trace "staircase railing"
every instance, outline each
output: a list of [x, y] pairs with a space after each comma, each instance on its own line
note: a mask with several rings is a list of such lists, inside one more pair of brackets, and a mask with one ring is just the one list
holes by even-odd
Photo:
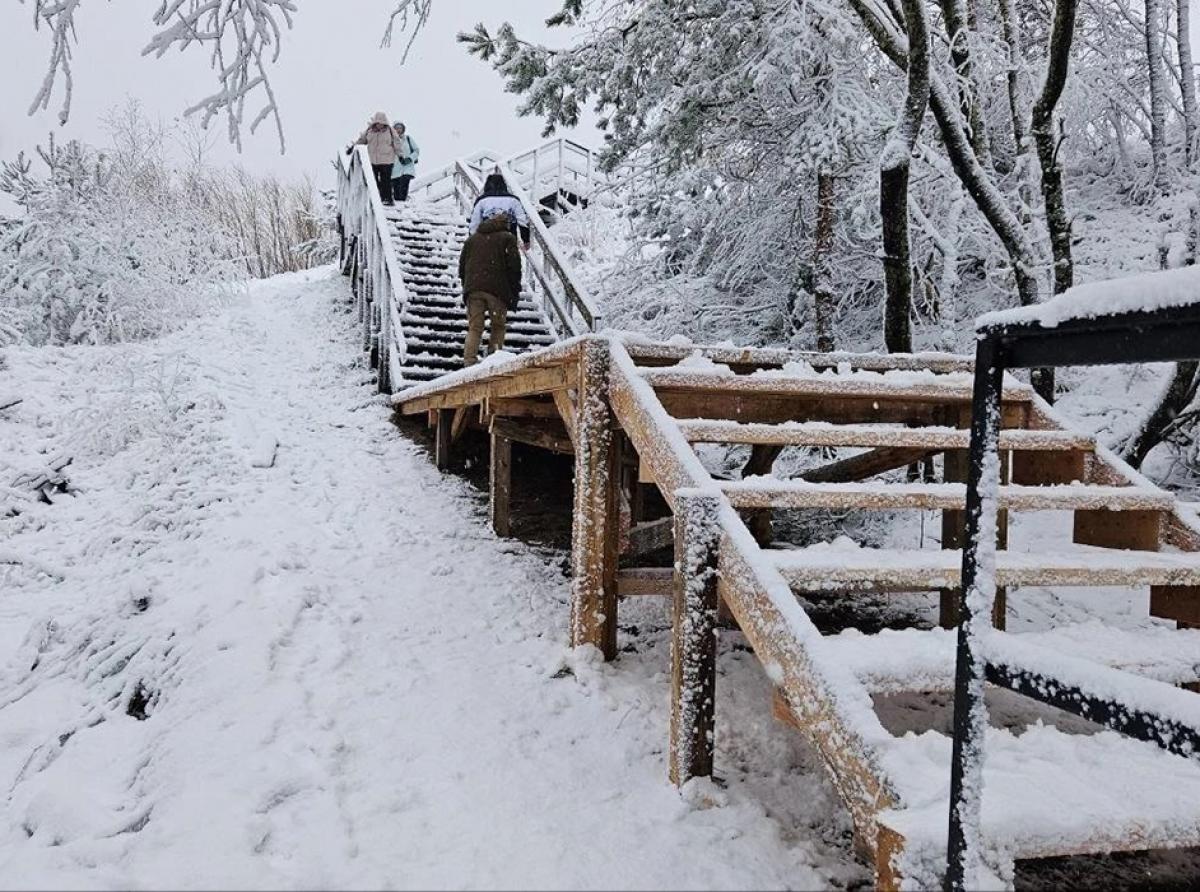
[[350, 275], [356, 310], [363, 330], [363, 348], [370, 353], [371, 365], [379, 369], [379, 389], [389, 393], [401, 378], [401, 365], [408, 352], [400, 320], [409, 297], [388, 227], [383, 205], [375, 185], [366, 147], [358, 146], [349, 156], [339, 155], [337, 165], [339, 182], [337, 204], [342, 270]]
[[586, 289], [575, 276], [540, 214], [541, 206], [530, 197], [519, 174], [503, 162], [497, 163], [485, 152], [468, 159], [462, 159], [423, 176], [412, 184], [410, 196], [432, 202], [454, 200], [463, 214], [469, 214], [476, 200], [482, 193], [481, 175], [497, 169], [504, 176], [511, 192], [522, 204], [530, 221], [531, 245], [525, 264], [530, 271], [532, 290], [541, 300], [543, 312], [560, 337], [572, 337], [602, 328], [602, 317]]

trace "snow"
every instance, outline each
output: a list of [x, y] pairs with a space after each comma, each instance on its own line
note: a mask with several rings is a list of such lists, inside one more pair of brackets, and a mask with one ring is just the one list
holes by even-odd
[[1184, 307], [1200, 302], [1200, 267], [1193, 266], [1150, 272], [1078, 285], [1042, 304], [984, 314], [976, 321], [977, 329], [1000, 325], [1035, 324], [1051, 328], [1070, 320], [1095, 318], [1122, 313]]
[[[647, 633], [611, 667], [566, 648], [569, 606], [560, 555], [492, 536], [480, 496], [463, 481], [437, 474], [422, 447], [399, 435], [360, 362], [356, 326], [335, 304], [346, 296], [344, 283], [326, 271], [270, 281], [231, 307], [158, 342], [109, 348], [8, 350], [9, 374], [27, 400], [0, 417], [0, 455], [43, 455], [71, 445], [78, 493], [0, 520], [4, 556], [21, 562], [0, 565], [0, 780], [6, 795], [0, 826], [0, 885], [7, 887], [711, 887], [804, 888], [861, 884], [868, 874], [849, 851], [848, 820], [814, 760], [769, 722], [767, 683], [751, 656], [727, 649], [722, 656], [717, 759], [728, 789], [681, 798], [666, 780], [668, 632]], [[279, 440], [275, 466], [255, 469], [249, 459], [266, 436]], [[126, 710], [143, 699], [147, 718], [140, 722]], [[38, 571], [51, 563], [61, 581]]]

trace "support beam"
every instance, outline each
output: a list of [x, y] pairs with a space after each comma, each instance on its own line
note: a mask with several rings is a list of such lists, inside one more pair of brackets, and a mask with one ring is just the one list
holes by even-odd
[[493, 434], [499, 434], [510, 440], [565, 455], [574, 454], [574, 447], [563, 428], [555, 422], [537, 421], [518, 422], [502, 417], [494, 417], [490, 426]]
[[713, 769], [713, 743], [716, 670], [716, 633], [718, 598], [718, 553], [720, 542], [719, 497], [683, 490], [677, 497], [676, 530], [676, 564], [673, 603], [672, 689], [670, 757], [670, 778], [679, 787], [694, 777], [711, 776]]
[[918, 462], [933, 454], [931, 450], [917, 448], [891, 447], [875, 449], [801, 473], [799, 478], [811, 483], [833, 483], [857, 481]]
[[[750, 457], [742, 473], [743, 478], [755, 476], [769, 475], [776, 460], [784, 447], [776, 444], [757, 444], [752, 446]], [[771, 509], [753, 509], [744, 515], [747, 526], [758, 544], [765, 547], [771, 543], [773, 537]]]
[[491, 437], [490, 468], [490, 491], [489, 512], [494, 533], [500, 537], [509, 537], [511, 533], [510, 504], [511, 496], [512, 440], [493, 426]]
[[475, 406], [467, 406], [465, 407], [460, 407], [454, 410], [453, 419], [451, 427], [451, 442], [457, 442], [470, 424], [472, 414], [478, 411]]
[[452, 437], [452, 430], [454, 410], [437, 410], [436, 419], [435, 444], [435, 464], [438, 470], [443, 471], [447, 470], [449, 466], [450, 449]]
[[572, 593], [571, 646], [593, 645], [609, 660], [617, 655], [617, 574], [620, 515], [620, 443], [609, 403], [609, 344], [602, 340], [589, 340], [584, 345], [579, 365], [577, 437], [572, 545]]
[[636, 524], [632, 526], [629, 532], [628, 545], [624, 553], [633, 556], [649, 553], [670, 546], [674, 540], [674, 530], [675, 522], [673, 517], [667, 517], [656, 520]]

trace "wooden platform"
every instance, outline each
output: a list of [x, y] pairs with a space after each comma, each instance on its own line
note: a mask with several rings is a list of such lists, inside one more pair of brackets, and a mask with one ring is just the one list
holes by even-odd
[[[803, 734], [821, 758], [854, 822], [858, 842], [875, 860], [880, 887], [928, 880], [921, 866], [945, 828], [944, 800], [920, 785], [930, 771], [930, 747], [898, 739], [884, 728], [873, 708], [872, 694], [945, 689], [953, 661], [948, 631], [911, 631], [906, 638], [820, 635], [797, 593], [942, 592], [942, 625], [954, 624], [952, 591], [959, 584], [971, 363], [961, 357], [798, 354], [777, 350], [687, 346], [588, 335], [517, 357], [457, 372], [400, 392], [393, 400], [399, 413], [426, 416], [437, 431], [437, 459], [444, 467], [458, 434], [472, 426], [491, 438], [491, 517], [500, 535], [510, 530], [511, 444], [520, 443], [575, 456], [571, 644], [596, 647], [608, 660], [617, 657], [617, 618], [622, 597], [670, 597], [674, 624], [669, 775], [677, 784], [713, 771], [715, 636], [721, 626], [737, 625], [779, 690], [776, 713]], [[999, 552], [998, 581], [1003, 586], [1130, 586], [1148, 592], [1149, 611], [1166, 622], [1143, 634], [1094, 625], [1041, 634], [1040, 645], [1107, 672], [1130, 671], [1161, 685], [1200, 682], [1200, 633], [1172, 628], [1200, 621], [1200, 533], [1189, 513], [1086, 436], [1071, 432], [1025, 384], [1007, 384], [1002, 410], [1001, 545], [1025, 512], [1060, 511], [1071, 518], [1067, 547]], [[1192, 832], [1173, 832], [1167, 821], [1200, 824], [1200, 803], [1157, 807], [1152, 791], [1130, 798], [1129, 810], [1079, 820], [1058, 836], [1040, 805], [1018, 832], [1006, 823], [984, 824], [985, 833], [1008, 858], [1191, 843]], [[772, 511], [939, 511], [943, 550], [873, 550], [842, 541], [793, 550], [770, 546]], [[716, 480], [700, 458], [708, 443], [750, 447], [744, 480]], [[790, 478], [771, 475], [784, 448], [839, 449], [827, 462]], [[1161, 777], [1176, 771], [1188, 790], [1200, 780], [1168, 755], [1135, 750], [1139, 766]], [[640, 555], [674, 547], [675, 567], [638, 564]], [[1085, 768], [1074, 764], [1064, 796], [1089, 787]], [[647, 489], [654, 490], [671, 513], [654, 517], [647, 509]], [[1036, 734], [1019, 748], [1021, 759], [1036, 757]], [[909, 468], [920, 468], [919, 479], [897, 480]]]

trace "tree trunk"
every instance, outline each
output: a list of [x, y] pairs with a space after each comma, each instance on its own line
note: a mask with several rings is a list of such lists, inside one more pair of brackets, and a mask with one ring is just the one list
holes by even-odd
[[[1022, 306], [1036, 303], [1039, 296], [1039, 286], [1033, 271], [1037, 264], [1035, 250], [1017, 216], [1008, 205], [1002, 193], [974, 153], [964, 122], [950, 90], [937, 76], [931, 74], [929, 104], [940, 129], [950, 162], [961, 182], [1005, 248], [1011, 261], [1019, 299]], [[907, 48], [895, 39], [892, 29], [877, 17], [874, 5], [867, 0], [850, 0], [851, 5], [876, 43], [894, 64], [901, 68], [907, 69]]]
[[1021, 204], [1020, 215], [1023, 223], [1028, 225], [1033, 201], [1033, 189], [1031, 183], [1030, 139], [1025, 117], [1020, 74], [1022, 61], [1013, 8], [1013, 0], [999, 0], [999, 7], [1002, 35], [1006, 46], [1007, 58], [1006, 78], [1008, 99], [1015, 151], [1014, 165], [1018, 179]]
[[889, 352], [912, 352], [911, 316], [912, 302], [912, 281], [909, 230], [908, 193], [910, 161], [927, 109], [930, 89], [929, 60], [929, 39], [924, 0], [902, 0], [908, 40], [906, 96], [895, 129], [884, 149], [880, 164], [880, 208], [882, 227], [883, 257], [886, 292], [884, 328], [885, 343]]
[[1150, 101], [1151, 147], [1154, 188], [1164, 195], [1168, 189], [1166, 162], [1166, 138], [1165, 134], [1166, 90], [1162, 59], [1162, 46], [1160, 30], [1161, 18], [1161, 0], [1145, 0], [1145, 17], [1144, 28], [1147, 58]]
[[1190, 39], [1190, 0], [1177, 0], [1177, 44], [1180, 72], [1181, 91], [1185, 132], [1185, 163], [1190, 171], [1196, 157], [1198, 120], [1195, 74]]
[[1163, 440], [1170, 426], [1181, 412], [1189, 405], [1196, 395], [1198, 362], [1193, 361], [1177, 363], [1172, 378], [1157, 404], [1139, 430], [1130, 440], [1122, 451], [1122, 458], [1135, 468], [1140, 468], [1149, 452]]
[[[1031, 128], [1041, 168], [1042, 190], [1054, 266], [1053, 294], [1061, 294], [1073, 286], [1073, 262], [1071, 246], [1071, 223], [1066, 209], [1063, 185], [1063, 171], [1058, 159], [1055, 131], [1055, 109], [1064, 89], [1068, 74], [1078, 0], [1057, 0], [1050, 38], [1046, 79], [1031, 116]], [[1042, 397], [1052, 403], [1054, 396], [1054, 370], [1050, 368], [1034, 369], [1032, 378], [1036, 389]]]
[[986, 168], [991, 168], [990, 143], [979, 97], [980, 91], [974, 75], [971, 52], [971, 28], [968, 18], [968, 11], [961, 0], [939, 0], [950, 44], [951, 58], [958, 77], [958, 90], [962, 115], [968, 125], [971, 145], [981, 164]]
[[835, 349], [834, 318], [836, 311], [836, 298], [830, 286], [830, 260], [834, 245], [835, 199], [835, 180], [832, 171], [822, 166], [818, 172], [817, 187], [816, 223], [814, 239], [812, 269], [813, 274], [814, 317], [816, 332], [816, 346], [818, 351], [831, 352]]

